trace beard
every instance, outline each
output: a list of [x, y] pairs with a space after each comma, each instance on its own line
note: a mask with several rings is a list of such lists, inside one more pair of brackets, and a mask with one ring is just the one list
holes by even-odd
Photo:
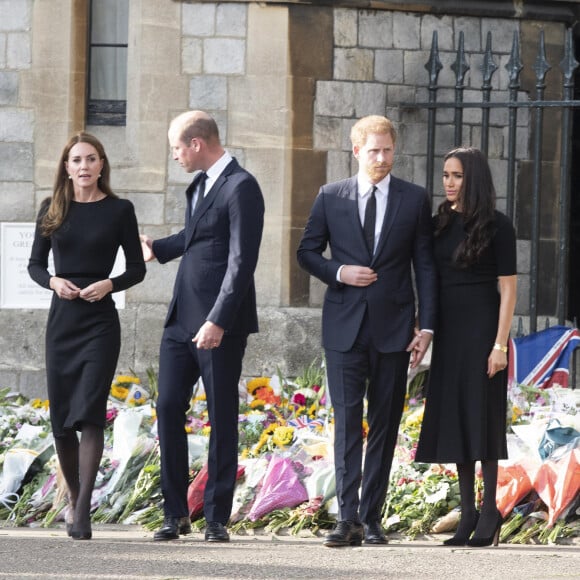
[[367, 174], [373, 183], [377, 183], [386, 177], [390, 172], [392, 168], [392, 165], [378, 164], [374, 164], [367, 167]]

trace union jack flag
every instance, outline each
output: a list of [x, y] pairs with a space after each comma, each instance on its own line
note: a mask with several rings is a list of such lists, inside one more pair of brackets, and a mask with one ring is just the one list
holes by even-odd
[[575, 348], [580, 347], [580, 333], [578, 329], [564, 326], [554, 326], [523, 337], [510, 339], [508, 378], [509, 382], [535, 386], [541, 388], [548, 388], [556, 384], [564, 387], [568, 386], [570, 358]]
[[313, 429], [324, 426], [325, 422], [323, 419], [310, 419], [306, 417], [300, 416], [286, 422], [288, 425], [297, 428], [304, 428], [309, 427], [307, 428]]

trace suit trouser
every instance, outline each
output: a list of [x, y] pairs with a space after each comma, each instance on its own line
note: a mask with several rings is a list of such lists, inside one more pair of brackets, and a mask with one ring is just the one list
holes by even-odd
[[[365, 523], [379, 522], [386, 495], [390, 471], [405, 399], [408, 367], [410, 354], [406, 352], [381, 353], [373, 346], [368, 321], [366, 315], [360, 332], [351, 350], [344, 352], [325, 350], [326, 355], [329, 391], [334, 411], [335, 425], [334, 453], [337, 497], [339, 508], [339, 520], [361, 521]], [[367, 418], [369, 427], [363, 471], [362, 466], [363, 444], [363, 429], [362, 424], [365, 393], [368, 401]], [[362, 478], [362, 488], [359, 503], [359, 489]]]
[[199, 350], [191, 340], [192, 336], [174, 322], [165, 328], [160, 347], [159, 378], [157, 407], [158, 429], [161, 459], [161, 485], [164, 498], [164, 511], [166, 516], [181, 517], [188, 515], [187, 496], [189, 481], [189, 462], [187, 436], [185, 429], [186, 413], [190, 405], [194, 384], [202, 377], [206, 394], [209, 420], [211, 427], [208, 457], [208, 478], [204, 494], [204, 514], [207, 521], [226, 523], [230, 516], [237, 471], [238, 445], [238, 423], [239, 401], [238, 387], [247, 337], [224, 335], [219, 347], [211, 350]]

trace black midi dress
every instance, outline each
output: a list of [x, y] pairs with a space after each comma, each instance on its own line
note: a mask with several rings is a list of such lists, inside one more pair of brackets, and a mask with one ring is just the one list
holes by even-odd
[[[107, 398], [116, 368], [120, 349], [120, 326], [118, 314], [111, 294], [106, 295], [102, 300], [92, 303], [82, 299], [64, 300], [53, 293], [46, 330], [46, 370], [51, 422], [54, 436], [61, 437], [70, 429], [81, 429], [84, 422], [104, 427]], [[52, 248], [56, 275], [69, 280], [82, 289], [94, 282], [109, 278], [119, 247], [123, 248], [126, 261], [126, 271], [112, 280], [113, 292], [122, 291], [141, 281], [145, 275], [145, 269], [134, 208], [130, 201], [109, 196], [99, 201], [86, 203], [72, 201], [64, 223], [47, 238], [41, 235], [39, 224], [48, 207], [49, 200], [45, 201], [40, 211], [28, 268], [30, 276], [41, 286], [48, 288], [51, 276], [48, 270], [49, 253]]]
[[487, 375], [487, 362], [497, 334], [500, 299], [498, 288], [498, 276], [516, 275], [516, 248], [514, 227], [506, 216], [495, 211], [495, 234], [477, 263], [466, 268], [459, 268], [452, 259], [454, 252], [466, 235], [460, 214], [454, 212], [451, 222], [435, 239], [434, 251], [438, 272], [439, 305], [422, 427], [415, 460], [419, 462], [440, 463], [461, 463], [469, 461], [502, 459], [507, 457], [506, 426], [507, 370], [499, 372], [490, 380]]

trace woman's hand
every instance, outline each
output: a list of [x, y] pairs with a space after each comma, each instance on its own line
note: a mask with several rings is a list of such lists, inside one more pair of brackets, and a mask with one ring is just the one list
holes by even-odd
[[507, 368], [508, 363], [507, 358], [507, 353], [500, 351], [502, 350], [492, 349], [490, 354], [488, 358], [488, 365], [487, 374], [490, 379], [498, 372], [503, 370]]
[[54, 276], [50, 278], [49, 287], [55, 292], [58, 298], [66, 300], [73, 300], [79, 297], [81, 289], [74, 284], [68, 280]]
[[415, 334], [414, 338], [408, 346], [406, 350], [411, 353], [410, 362], [410, 368], [414, 369], [420, 364], [424, 356], [427, 351], [433, 337], [432, 333], [425, 331], [420, 331], [419, 329], [415, 328], [414, 332]]
[[89, 302], [99, 301], [103, 298], [113, 290], [113, 285], [110, 279], [98, 281], [88, 286], [80, 291], [79, 297]]

